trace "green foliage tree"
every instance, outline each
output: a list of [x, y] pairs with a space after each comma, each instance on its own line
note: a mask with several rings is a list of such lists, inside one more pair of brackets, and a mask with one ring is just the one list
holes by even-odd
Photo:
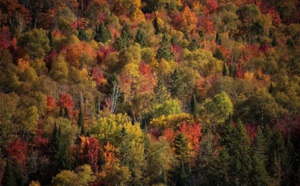
[[138, 30], [135, 37], [135, 42], [139, 43], [141, 46], [141, 47], [145, 47], [146, 45], [146, 37], [144, 32], [140, 29], [138, 29]]
[[168, 92], [164, 84], [162, 79], [158, 79], [158, 81], [156, 87], [154, 88], [154, 92], [156, 97], [155, 99], [157, 103], [161, 104], [166, 100], [168, 99]]
[[13, 173], [13, 172], [10, 161], [8, 160], [7, 160], [5, 168], [3, 177], [2, 182], [3, 185], [12, 186], [16, 186], [16, 182], [15, 178], [16, 179]]
[[159, 44], [160, 46], [156, 54], [156, 59], [159, 60], [163, 58], [168, 61], [170, 61], [174, 59], [174, 54], [171, 49], [171, 45], [170, 41], [165, 34], [164, 34], [162, 38], [162, 40]]
[[170, 78], [169, 87], [168, 87], [172, 97], [175, 98], [182, 99], [185, 95], [185, 86], [186, 86], [182, 79], [181, 75], [178, 69], [175, 69], [173, 73]]
[[109, 29], [105, 27], [104, 23], [102, 21], [97, 29], [96, 27], [96, 33], [94, 39], [96, 40], [94, 41], [106, 43], [107, 41], [111, 39], [111, 34]]
[[50, 50], [49, 40], [47, 36], [47, 32], [45, 30], [39, 29], [34, 29], [32, 30], [27, 32], [20, 36], [20, 37], [18, 40], [18, 45], [23, 48], [26, 52], [26, 53], [30, 55], [31, 58], [43, 58]]

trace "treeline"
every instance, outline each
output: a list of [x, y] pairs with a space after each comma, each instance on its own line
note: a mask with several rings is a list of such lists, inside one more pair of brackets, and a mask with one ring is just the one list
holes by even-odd
[[237, 0], [233, 1], [195, 0], [44, 0], [37, 1], [26, 0], [1, 0], [0, 5], [0, 177], [2, 185], [113, 185], [297, 185], [300, 181], [299, 161], [300, 109], [300, 47], [299, 2], [292, 0]]

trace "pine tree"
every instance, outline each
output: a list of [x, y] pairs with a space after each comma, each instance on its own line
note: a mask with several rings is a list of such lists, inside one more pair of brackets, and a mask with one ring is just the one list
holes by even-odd
[[89, 39], [87, 34], [85, 30], [83, 29], [79, 29], [78, 36], [78, 38], [82, 41], [88, 41]]
[[215, 53], [212, 55], [217, 59], [218, 59], [222, 61], [224, 60], [224, 58], [223, 54], [220, 49], [217, 49]]
[[221, 41], [218, 31], [216, 34], [216, 38], [215, 42], [219, 45], [221, 45]]
[[53, 38], [51, 30], [48, 32], [49, 45], [52, 49], [54, 45], [53, 41]]
[[180, 99], [185, 95], [185, 86], [186, 86], [182, 80], [181, 76], [178, 70], [176, 68], [170, 78], [169, 92], [170, 92], [172, 97], [174, 98], [176, 97]]
[[154, 92], [156, 96], [155, 100], [156, 100], [157, 103], [161, 103], [160, 104], [165, 102], [165, 99], [166, 101], [168, 97], [168, 93], [166, 87], [164, 85], [163, 81], [160, 79], [159, 78], [156, 86], [154, 89]]
[[99, 26], [96, 30], [96, 34], [94, 38], [96, 40], [94, 41], [106, 43], [107, 41], [111, 39], [111, 34], [109, 29], [105, 27], [105, 25], [103, 23], [102, 21]]
[[156, 35], [160, 32], [159, 29], [157, 17], [155, 17], [153, 21], [153, 26], [155, 30], [155, 35]]
[[141, 46], [141, 47], [145, 47], [146, 45], [146, 37], [144, 32], [140, 29], [139, 28], [135, 37], [135, 42], [139, 43]]
[[188, 48], [190, 51], [194, 51], [200, 47], [196, 40], [194, 39], [189, 43]]
[[223, 62], [223, 66], [222, 73], [223, 76], [228, 76], [228, 68], [225, 62]]
[[250, 181], [249, 185], [254, 185], [252, 186], [259, 185], [268, 185], [269, 181], [268, 180], [268, 174], [265, 167], [266, 159], [266, 150], [267, 152], [266, 140], [265, 140], [261, 129], [259, 128], [258, 127], [256, 134], [253, 144], [253, 146], [251, 158], [252, 164], [251, 162]]
[[13, 172], [10, 161], [7, 159], [4, 173], [2, 183], [2, 185], [7, 186], [16, 186], [16, 180], [14, 175]]
[[170, 61], [174, 59], [174, 53], [173, 53], [171, 48], [171, 44], [169, 40], [166, 35], [163, 35], [162, 40], [160, 43], [160, 46], [157, 52], [156, 57], [159, 60], [163, 58], [168, 61]]
[[180, 133], [175, 137], [174, 141], [175, 151], [176, 157], [179, 163], [179, 166], [177, 170], [177, 185], [185, 185], [190, 176], [190, 172], [188, 171], [189, 161], [190, 148], [189, 147], [188, 142], [184, 134]]
[[191, 115], [192, 113], [195, 117], [197, 115], [198, 111], [198, 104], [195, 94], [193, 94], [191, 98], [190, 105], [190, 109]]
[[81, 135], [84, 135], [85, 134], [84, 125], [84, 118], [83, 113], [81, 108], [80, 110], [77, 123], [78, 126], [81, 130]]

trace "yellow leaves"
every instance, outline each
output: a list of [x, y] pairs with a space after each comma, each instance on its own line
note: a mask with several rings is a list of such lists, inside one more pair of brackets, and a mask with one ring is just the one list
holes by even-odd
[[185, 113], [181, 113], [181, 114], [168, 115], [168, 116], [163, 115], [157, 118], [152, 119], [150, 123], [150, 126], [155, 128], [163, 130], [167, 128], [174, 128], [172, 129], [178, 128], [183, 121], [188, 121], [186, 122], [192, 121], [193, 117], [189, 114]]

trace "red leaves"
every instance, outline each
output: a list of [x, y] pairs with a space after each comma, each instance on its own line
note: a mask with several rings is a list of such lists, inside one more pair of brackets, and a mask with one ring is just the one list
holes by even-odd
[[82, 150], [80, 154], [80, 159], [82, 162], [83, 163], [87, 163], [91, 166], [92, 170], [96, 172], [98, 169], [98, 159], [99, 147], [98, 140], [92, 137], [81, 137], [81, 150]]
[[6, 49], [10, 47], [12, 44], [11, 35], [8, 27], [4, 27], [0, 29], [0, 48]]
[[111, 46], [106, 45], [101, 47], [100, 48], [97, 52], [97, 57], [99, 63], [100, 61], [100, 63], [104, 61], [104, 60], [108, 54], [115, 51], [115, 49]]
[[56, 106], [56, 104], [55, 99], [51, 96], [47, 96], [47, 108], [48, 112], [52, 112]]
[[216, 10], [218, 7], [218, 3], [217, 2], [212, 0], [208, 0], [206, 3], [207, 7], [206, 5], [206, 10], [204, 12], [207, 14], [209, 14]]
[[96, 83], [98, 86], [102, 83], [103, 83], [105, 79], [102, 73], [103, 72], [100, 72], [99, 68], [95, 67], [93, 69], [92, 75], [93, 79]]
[[12, 142], [8, 145], [7, 151], [9, 158], [15, 161], [16, 161], [19, 166], [25, 166], [27, 158], [28, 149], [28, 145], [27, 142], [20, 140], [20, 138], [18, 138]]
[[58, 99], [57, 105], [63, 108], [69, 109], [68, 110], [70, 114], [71, 116], [72, 114], [72, 109], [74, 105], [73, 100], [72, 102], [72, 97], [67, 93], [63, 94], [62, 92], [59, 96], [59, 101]]
[[139, 65], [139, 71], [141, 75], [140, 80], [139, 92], [142, 93], [149, 92], [153, 92], [153, 90], [155, 86], [157, 81], [153, 73], [151, 66], [143, 62], [142, 61]]

